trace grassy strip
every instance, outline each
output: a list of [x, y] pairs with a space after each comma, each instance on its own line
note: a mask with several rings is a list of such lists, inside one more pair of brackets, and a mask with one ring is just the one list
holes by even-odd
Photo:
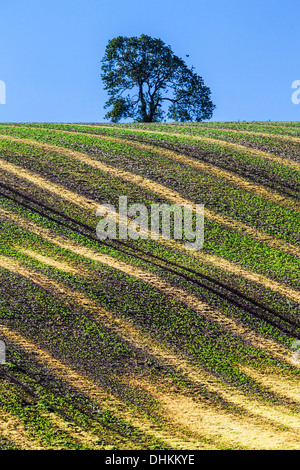
[[124, 138], [142, 138], [145, 142], [154, 143], [180, 145], [185, 145], [189, 148], [192, 146], [211, 153], [218, 157], [222, 157], [226, 162], [226, 168], [230, 169], [230, 161], [229, 157], [242, 164], [246, 164], [249, 168], [249, 171], [258, 167], [271, 176], [279, 174], [283, 179], [300, 181], [300, 175], [296, 170], [280, 165], [274, 161], [266, 160], [258, 155], [254, 155], [248, 152], [246, 147], [243, 152], [241, 149], [228, 148], [223, 145], [221, 141], [215, 143], [196, 140], [191, 136], [183, 134], [178, 136], [160, 132], [155, 132], [151, 133], [143, 132], [143, 128], [135, 127], [132, 129], [125, 126], [105, 126], [97, 128], [86, 126], [63, 124], [47, 124], [44, 128], [40, 128], [41, 124], [31, 128], [27, 126], [8, 126], [0, 125], [1, 133], [11, 135], [22, 138], [31, 138], [46, 142], [57, 142], [62, 146], [68, 140], [66, 134], [56, 134], [52, 130], [76, 131], [87, 135], [90, 133], [102, 135], [109, 135]]
[[[152, 251], [166, 260], [166, 267], [169, 261], [174, 261], [178, 266], [178, 261], [182, 265], [181, 272], [185, 272], [184, 267], [193, 268], [199, 272], [216, 278], [226, 283], [226, 280], [232, 285], [236, 284], [237, 279], [231, 276], [227, 278], [224, 270], [208, 269], [212, 267], [201, 264], [195, 259], [187, 257], [183, 254], [164, 249], [164, 251], [158, 251], [158, 246], [161, 250], [163, 248], [152, 242]], [[36, 251], [39, 246], [38, 252], [47, 255], [50, 251], [52, 258], [67, 256], [67, 260], [71, 260], [73, 265], [80, 265], [85, 272], [96, 272], [98, 277], [100, 275], [97, 264], [83, 259], [69, 252], [65, 253], [63, 249], [56, 248], [53, 253], [53, 248], [46, 240], [42, 243], [40, 239], [32, 234], [28, 241], [27, 235], [23, 236], [22, 245], [24, 249]], [[270, 290], [262, 288], [262, 285], [258, 291], [256, 285], [251, 288], [251, 284], [247, 283], [241, 279], [238, 279], [237, 289], [254, 298], [261, 296], [262, 303], [274, 308], [278, 311], [293, 316], [293, 310], [297, 308], [292, 301], [288, 301]], [[157, 263], [153, 265], [144, 257], [138, 258], [134, 253], [126, 255], [126, 253], [119, 250], [118, 247], [100, 244], [95, 241], [93, 248], [101, 252], [149, 270], [155, 273], [160, 269], [162, 276], [166, 276], [163, 262], [161, 268], [158, 268]], [[210, 292], [204, 289], [201, 295], [204, 296], [207, 303], [214, 305], [214, 296], [211, 296]], [[8, 254], [12, 245], [12, 239], [17, 240], [18, 237], [9, 235], [5, 236], [3, 232], [2, 239], [7, 241], [8, 245]], [[36, 222], [43, 223], [45, 222], [43, 218], [36, 219], [29, 211], [23, 214]], [[79, 242], [86, 245], [87, 240], [81, 237]], [[187, 281], [185, 288], [194, 289]], [[47, 273], [50, 268], [49, 266], [43, 266]], [[179, 279], [173, 277], [176, 284]], [[12, 205], [6, 207], [12, 209]], [[136, 250], [136, 244], [132, 246]], [[29, 241], [32, 236], [33, 242]], [[58, 231], [61, 228], [57, 226]], [[23, 230], [19, 229], [22, 234]]]
[[[110, 253], [118, 258], [125, 257], [131, 263], [138, 264], [144, 262], [136, 258], [136, 259], [131, 255], [125, 256], [124, 253], [120, 252], [118, 245], [110, 247], [102, 243], [100, 245], [96, 240], [94, 241], [85, 239], [85, 237], [73, 232], [66, 231], [58, 225], [57, 230], [62, 232], [60, 233], [65, 233], [73, 239], [78, 240], [83, 244], [87, 246], [93, 246], [98, 251], [105, 253]], [[146, 241], [148, 247], [147, 251], [153, 252], [162, 256], [165, 260], [181, 261], [183, 266], [191, 266], [191, 259], [183, 254], [176, 254], [171, 250], [166, 250], [165, 247], [158, 246], [155, 241], [150, 241]], [[51, 224], [36, 214], [31, 214], [30, 211], [25, 215], [33, 220], [52, 228]], [[14, 210], [14, 205], [10, 202], [6, 201], [7, 206]], [[145, 245], [144, 241], [137, 244], [137, 246], [144, 247]], [[297, 264], [295, 267], [295, 279], [297, 279]], [[156, 270], [157, 268], [150, 265], [150, 269]], [[193, 266], [197, 267], [197, 261], [195, 260]], [[286, 269], [288, 266], [281, 266], [281, 269]], [[293, 277], [292, 272], [289, 272], [289, 277]], [[8, 236], [8, 242], [11, 243], [11, 240]], [[38, 237], [34, 242], [38, 243]], [[278, 258], [278, 263], [280, 263], [280, 258]], [[134, 242], [132, 247], [136, 246]]]
[[[201, 193], [201, 202], [206, 206], [249, 224], [254, 225], [275, 236], [297, 243], [299, 236], [298, 214], [292, 210], [282, 208], [273, 203], [239, 188], [233, 186], [222, 178], [212, 177], [205, 173], [184, 166], [167, 158], [124, 145], [120, 156], [120, 146], [114, 142], [98, 141], [96, 146], [91, 149], [90, 144], [83, 149], [97, 159], [100, 151], [104, 152], [101, 156], [101, 160], [125, 170], [130, 166], [134, 173], [142, 176], [146, 174], [150, 176], [152, 180], [168, 186], [197, 203]], [[71, 189], [80, 191], [90, 197], [107, 185], [107, 175], [99, 170], [83, 164], [65, 156], [61, 157], [50, 152], [45, 152], [35, 149], [30, 153], [30, 146], [13, 142], [1, 142], [0, 151], [8, 161], [24, 166], [32, 171], [41, 173], [52, 180], [55, 174], [54, 182], [58, 181], [64, 185], [73, 182]], [[130, 195], [132, 187], [126, 186], [119, 186], [120, 191], [128, 190]], [[77, 142], [77, 138], [69, 138], [73, 146]], [[114, 185], [118, 185], [118, 179], [113, 177], [113, 181], [117, 179]], [[44, 169], [47, 160], [47, 174]], [[26, 154], [26, 162], [23, 161]], [[91, 179], [91, 169], [93, 174]], [[114, 189], [113, 183], [112, 194]]]
[[[124, 275], [106, 267], [106, 272], [110, 274], [107, 280], [104, 275], [98, 284], [93, 280], [92, 284], [84, 282], [69, 274], [63, 276], [64, 281], [98, 301], [103, 307], [112, 308], [122, 315], [130, 317], [144, 326], [148, 327], [163, 340], [185, 349], [187, 353], [194, 356], [212, 370], [216, 371], [225, 377], [240, 375], [234, 364], [246, 361], [249, 354], [256, 354], [255, 349], [250, 347], [249, 352], [241, 340], [237, 338], [233, 343], [231, 335], [224, 331], [220, 326], [212, 324], [201, 318], [188, 308], [176, 305], [161, 293], [154, 290], [146, 284]], [[62, 329], [63, 322], [67, 320], [70, 328], [76, 328], [76, 337], [86, 333], [105, 342], [109, 348], [104, 354], [108, 357], [112, 357], [112, 364], [116, 360], [120, 361], [120, 356], [131, 354], [125, 353], [126, 349], [119, 344], [97, 325], [85, 319], [78, 324], [78, 316], [65, 309], [64, 304], [53, 305], [53, 299], [48, 294], [45, 300], [44, 293], [41, 299], [42, 305], [39, 309], [45, 313], [51, 305], [51, 318], [54, 312], [61, 318], [54, 329]], [[42, 294], [33, 286], [25, 290], [32, 293], [28, 304], [29, 312], [25, 315], [31, 315], [33, 321], [37, 321], [38, 316], [37, 311], [31, 304], [32, 298], [39, 300]], [[276, 332], [276, 328], [270, 327], [266, 322], [265, 331], [271, 336], [275, 335], [280, 341], [288, 341], [280, 331]], [[88, 368], [87, 360], [93, 361], [95, 349], [84, 358], [84, 368]], [[19, 318], [23, 311], [25, 302], [23, 298], [23, 303], [12, 318]], [[23, 259], [23, 255], [10, 251], [9, 254]], [[227, 308], [232, 316], [233, 309], [228, 304]], [[123, 298], [122, 305], [118, 300], [121, 293]], [[45, 343], [53, 336], [43, 338]], [[68, 354], [74, 354], [68, 346]], [[263, 330], [263, 322], [258, 322], [260, 326]], [[59, 342], [54, 348], [63, 346]], [[5, 293], [1, 302], [5, 303]], [[203, 296], [205, 290], [198, 292]], [[219, 307], [226, 308], [224, 303]], [[8, 308], [8, 303], [3, 306]], [[238, 316], [239, 310], [235, 309]], [[7, 252], [5, 246], [3, 251]], [[53, 326], [49, 332], [53, 331]]]
[[50, 371], [44, 369], [24, 353], [9, 347], [7, 351], [8, 364], [2, 368], [2, 374], [5, 379], [1, 385], [0, 395], [6, 410], [20, 418], [33, 436], [40, 436], [44, 444], [53, 448], [63, 445], [66, 449], [78, 449], [83, 450], [90, 447], [81, 444], [72, 434], [53, 427], [53, 419], [46, 417], [50, 413], [54, 413], [73, 426], [77, 426], [89, 433], [99, 437], [95, 444], [100, 449], [124, 449], [129, 447], [136, 448], [150, 448], [154, 443], [141, 433], [137, 432], [125, 423], [115, 418], [109, 410], [102, 409], [78, 394], [74, 390], [66, 388], [57, 377], [51, 375]]
[[[216, 254], [248, 266], [259, 272], [265, 272], [270, 276], [282, 276], [286, 279], [297, 279], [297, 271], [298, 267], [297, 262], [293, 257], [283, 255], [279, 252], [238, 233], [226, 229], [211, 221], [206, 221], [206, 234], [204, 251]], [[115, 204], [118, 208], [118, 198], [120, 194], [126, 194], [122, 189], [123, 182], [117, 179], [118, 188], [115, 188], [113, 183], [110, 179], [110, 185], [104, 185], [107, 175], [97, 170], [97, 174], [95, 174], [95, 179], [90, 179], [89, 174], [90, 168], [86, 168], [86, 184], [84, 194], [91, 196], [95, 193], [97, 187], [100, 189], [103, 199]], [[73, 162], [75, 169], [66, 157], [55, 155], [53, 163], [49, 163], [51, 171], [55, 172], [56, 177], [55, 182], [58, 174], [60, 182], [74, 181], [71, 184], [71, 189], [78, 189], [78, 185], [76, 179], [76, 166], [77, 162]], [[136, 188], [134, 195], [141, 202], [149, 206], [155, 199], [139, 188]], [[52, 196], [52, 207], [60, 206], [63, 208], [62, 212], [73, 214], [74, 209], [73, 205], [63, 202], [58, 198]], [[79, 220], [88, 221], [89, 225], [96, 227], [97, 222], [97, 218], [91, 214], [81, 210]], [[65, 177], [64, 173], [59, 174], [59, 168], [63, 172], [66, 165], [66, 160], [70, 169]], [[295, 263], [295, 274], [289, 275], [287, 269], [290, 270]], [[32, 161], [39, 161], [39, 157], [36, 153]], [[49, 196], [46, 192], [43, 199], [48, 201]], [[74, 217], [78, 218], [78, 207], [74, 213]], [[241, 246], [245, 247], [245, 251], [241, 253], [240, 248]], [[144, 244], [148, 246], [151, 241], [145, 241]], [[38, 198], [41, 193], [37, 191]], [[96, 181], [96, 188], [94, 186], [94, 181]], [[155, 201], [160, 202], [159, 197]], [[136, 199], [131, 198], [136, 203]], [[240, 247], [235, 250], [235, 246]], [[42, 154], [41, 161], [44, 157]]]
[[[240, 130], [229, 128], [228, 129], [222, 128], [200, 126], [180, 125], [155, 124], [151, 125], [145, 125], [137, 127], [141, 130], [145, 129], [146, 130], [161, 132], [179, 133], [186, 136], [202, 136], [228, 142], [236, 143], [251, 148], [257, 148], [266, 152], [270, 152], [281, 157], [284, 156], [292, 159], [299, 160], [300, 139], [299, 137], [299, 142], [291, 140], [296, 137], [291, 136], [287, 136], [278, 133], [261, 135], [261, 131], [258, 129], [254, 131]], [[283, 140], [285, 136], [287, 140]]]
[[209, 142], [200, 141], [191, 137], [185, 137], [186, 143], [183, 143], [184, 135], [170, 136], [166, 133], [157, 132], [158, 137], [154, 139], [153, 135], [143, 131], [139, 128], [131, 129], [126, 127], [114, 126], [106, 126], [96, 127], [69, 125], [48, 125], [46, 127], [72, 132], [79, 132], [83, 134], [94, 134], [129, 139], [136, 141], [142, 141], [146, 143], [174, 149], [184, 154], [219, 167], [237, 174], [245, 178], [250, 178], [254, 182], [258, 182], [263, 185], [276, 189], [277, 192], [281, 193], [283, 188], [292, 196], [298, 198], [299, 179], [297, 170], [289, 171], [290, 169], [270, 160], [262, 158], [258, 155], [249, 154], [251, 148], [247, 153], [247, 148], [241, 149], [227, 148], [220, 140], [220, 145], [213, 144]]
[[[125, 125], [103, 125], [95, 127], [87, 125], [82, 126], [74, 124], [39, 124], [31, 127], [30, 125], [14, 126], [1, 125], [1, 132], [13, 132], [20, 136], [19, 132], [24, 133], [23, 136], [30, 135], [30, 129], [34, 129], [38, 133], [44, 133], [43, 128], [50, 132], [52, 129], [72, 131], [80, 131], [80, 133], [106, 135], [119, 135], [125, 138], [135, 138], [138, 136], [151, 141], [163, 143], [164, 142], [172, 142], [176, 144], [184, 144], [190, 147], [192, 145], [199, 148], [218, 154], [230, 156], [239, 157], [242, 163], [244, 160], [249, 165], [254, 161], [255, 167], [258, 162], [266, 171], [274, 168], [281, 172], [289, 170], [294, 173], [294, 177], [299, 175], [295, 169], [284, 168], [275, 161], [266, 160], [263, 156], [255, 155], [248, 151], [247, 147], [236, 149], [234, 147], [228, 147], [220, 142], [213, 142], [197, 140], [197, 136], [186, 133], [172, 133], [164, 130], [164, 125], [143, 125], [139, 124]], [[151, 133], [148, 132], [150, 129]]]

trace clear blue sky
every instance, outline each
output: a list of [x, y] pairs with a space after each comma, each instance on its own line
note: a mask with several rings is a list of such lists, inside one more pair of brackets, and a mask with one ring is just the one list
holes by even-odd
[[295, 0], [110, 0], [10, 0], [0, 3], [0, 42], [1, 46], [0, 65], [0, 79], [6, 83], [6, 105], [0, 104], [0, 121], [9, 122], [53, 122], [103, 122], [105, 112], [103, 108], [106, 98], [100, 75], [100, 62], [108, 41], [117, 36], [138, 36], [145, 34], [162, 39], [166, 44], [170, 45], [174, 53], [185, 60], [188, 66], [194, 65], [196, 72], [204, 78], [205, 84], [211, 88], [213, 101], [217, 106], [212, 120], [221, 121], [247, 120], [298, 121], [300, 117], [300, 106], [292, 103], [292, 82], [300, 79], [300, 2]]

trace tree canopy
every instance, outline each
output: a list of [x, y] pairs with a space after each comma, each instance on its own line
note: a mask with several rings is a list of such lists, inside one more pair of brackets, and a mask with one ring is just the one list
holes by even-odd
[[[132, 118], [138, 122], [156, 122], [161, 121], [166, 117], [172, 120], [181, 122], [190, 121], [198, 122], [211, 118], [215, 107], [210, 98], [211, 91], [204, 83], [203, 78], [195, 73], [194, 67], [188, 68], [184, 61], [173, 53], [170, 47], [165, 44], [161, 39], [156, 39], [146, 35], [138, 37], [127, 37], [119, 36], [109, 41], [102, 62], [102, 79], [109, 96], [105, 108], [113, 107], [104, 117], [116, 123], [121, 119]], [[169, 103], [169, 107], [165, 111], [163, 103]]]

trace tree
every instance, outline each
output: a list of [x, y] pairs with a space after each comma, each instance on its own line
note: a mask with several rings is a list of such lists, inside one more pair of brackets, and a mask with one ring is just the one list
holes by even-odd
[[[113, 107], [104, 117], [116, 123], [121, 119], [132, 118], [137, 122], [157, 122], [163, 120], [166, 114], [171, 120], [183, 122], [188, 121], [200, 121], [211, 118], [215, 106], [210, 99], [211, 91], [204, 83], [203, 79], [194, 72], [194, 66], [190, 70], [182, 59], [174, 55], [170, 47], [161, 40], [145, 35], [139, 37], [116, 37], [109, 41], [102, 62], [102, 73], [101, 77], [105, 85], [104, 89], [108, 91], [109, 98], [104, 108]], [[163, 109], [164, 101], [170, 103], [167, 112]]]

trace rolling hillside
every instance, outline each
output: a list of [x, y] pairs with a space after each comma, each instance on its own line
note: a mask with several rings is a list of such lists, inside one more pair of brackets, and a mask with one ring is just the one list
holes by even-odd
[[[0, 449], [142, 449], [300, 449], [300, 361], [292, 343], [300, 338], [299, 303], [299, 241], [300, 123], [221, 123], [193, 124], [0, 124], [0, 216], [1, 220], [0, 285], [0, 339], [6, 344], [6, 363], [0, 366]], [[205, 236], [203, 250], [187, 250], [183, 241], [170, 239], [100, 240], [96, 236], [97, 210], [100, 203], [109, 203], [117, 207], [120, 195], [126, 195], [129, 203], [205, 204]]]

